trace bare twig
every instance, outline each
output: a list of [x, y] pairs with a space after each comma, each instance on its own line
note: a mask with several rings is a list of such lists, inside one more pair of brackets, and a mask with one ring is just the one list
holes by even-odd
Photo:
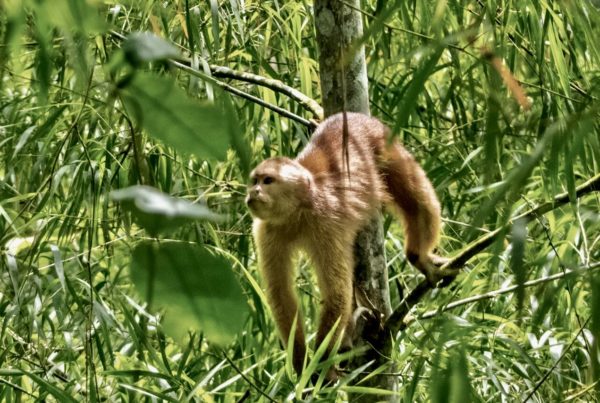
[[246, 383], [254, 389], [261, 395], [271, 402], [277, 402], [275, 400], [259, 387], [234, 363], [228, 356], [225, 351], [221, 351], [223, 356], [231, 366]]
[[[569, 202], [569, 193], [558, 194], [552, 201], [544, 203], [517, 216], [510, 220], [503, 226], [493, 231], [486, 234], [469, 245], [441, 267], [442, 271], [447, 270], [449, 280], [453, 275], [453, 271], [462, 268], [471, 258], [479, 253], [492, 244], [504, 230], [518, 220], [523, 220], [529, 222], [536, 217], [544, 214]], [[386, 321], [384, 327], [388, 334], [395, 334], [404, 327], [404, 319], [412, 307], [416, 305], [433, 286], [428, 281], [424, 280], [405, 298]], [[576, 188], [576, 198], [580, 198], [587, 194], [596, 191], [600, 191], [600, 173]]]

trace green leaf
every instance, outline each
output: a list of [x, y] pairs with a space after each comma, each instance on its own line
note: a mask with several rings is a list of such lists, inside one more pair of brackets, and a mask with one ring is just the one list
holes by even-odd
[[[593, 341], [591, 359], [591, 367], [593, 376], [592, 379], [600, 380], [600, 274], [594, 273], [591, 279], [592, 301], [591, 304], [591, 315], [592, 319], [590, 329], [593, 336]], [[596, 386], [596, 390], [600, 392], [600, 382]]]
[[36, 128], [35, 124], [34, 126], [29, 127], [23, 132], [19, 138], [18, 142], [14, 148], [14, 149], [12, 157], [14, 159], [24, 146], [29, 138]]
[[516, 290], [517, 304], [517, 310], [521, 311], [525, 297], [525, 291], [524, 284], [527, 278], [523, 262], [525, 255], [525, 244], [527, 236], [527, 219], [519, 219], [513, 224], [511, 241], [512, 245], [512, 248], [510, 264], [514, 274], [518, 287]]
[[252, 154], [251, 146], [248, 140], [240, 129], [239, 121], [232, 101], [228, 94], [222, 92], [219, 99], [226, 113], [230, 117], [227, 120], [227, 126], [229, 133], [229, 137], [231, 142], [231, 146], [235, 151], [239, 161], [238, 167], [245, 178], [249, 176], [251, 168]]
[[165, 310], [163, 325], [166, 332], [180, 341], [186, 335], [188, 330], [202, 330], [207, 339], [216, 344], [225, 345], [233, 341], [235, 336], [243, 327], [248, 311], [246, 300], [232, 271], [230, 262], [223, 257], [213, 254], [206, 248], [184, 243], [164, 243], [160, 244], [144, 243], [137, 246], [134, 251], [131, 267], [131, 278], [140, 295], [149, 295], [153, 302]]
[[185, 154], [193, 154], [199, 158], [211, 158], [224, 159], [229, 142], [228, 122], [229, 118], [221, 109], [212, 104], [191, 99], [175, 83], [173, 79], [144, 73], [136, 75], [124, 94], [124, 100], [129, 110], [133, 112], [139, 122], [148, 132], [152, 136], [163, 141], [168, 145]]
[[76, 0], [54, 0], [50, 1], [45, 1], [37, 2], [38, 13], [37, 15], [38, 19], [45, 19], [52, 24], [66, 32], [75, 32], [92, 34], [104, 32], [107, 26], [98, 13], [98, 8], [93, 3], [95, 2]]
[[31, 372], [25, 371], [21, 371], [29, 377], [36, 383], [39, 385], [40, 389], [50, 394], [55, 397], [58, 401], [63, 402], [77, 402], [77, 400], [72, 397], [66, 392], [49, 382], [37, 375]]
[[429, 56], [415, 72], [411, 81], [403, 96], [400, 106], [398, 108], [399, 113], [394, 133], [398, 132], [398, 129], [408, 126], [409, 118], [415, 107], [418, 100], [418, 96], [424, 88], [426, 80], [436, 71], [436, 66], [445, 48], [444, 46], [439, 46], [434, 49], [433, 53]]
[[458, 403], [473, 401], [470, 380], [468, 364], [463, 346], [455, 349], [453, 357], [449, 362], [449, 366], [451, 367], [450, 380], [450, 389], [449, 402]]
[[166, 40], [149, 32], [136, 32], [129, 34], [124, 43], [122, 48], [128, 61], [134, 65], [138, 65], [144, 62], [150, 62], [182, 57], [179, 50], [172, 44]]
[[153, 236], [175, 229], [187, 223], [191, 220], [220, 220], [222, 217], [212, 211], [207, 207], [203, 205], [193, 204], [185, 200], [172, 197], [154, 188], [146, 186], [133, 186], [126, 188], [111, 192], [110, 196], [112, 200], [122, 203], [123, 207], [132, 213], [138, 224], [148, 231]]

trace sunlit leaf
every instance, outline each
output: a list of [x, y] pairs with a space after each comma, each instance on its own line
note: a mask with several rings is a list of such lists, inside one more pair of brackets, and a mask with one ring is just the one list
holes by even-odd
[[155, 235], [166, 232], [184, 225], [192, 220], [220, 220], [222, 217], [213, 212], [206, 206], [197, 204], [193, 204], [185, 200], [172, 197], [148, 186], [134, 186], [113, 191], [110, 195], [113, 200], [119, 202], [128, 210], [133, 214], [139, 225], [146, 229], [151, 235]]
[[70, 396], [68, 392], [66, 392], [49, 381], [31, 372], [23, 371], [23, 373], [30, 377], [33, 381], [39, 385], [41, 390], [46, 392], [55, 397], [58, 401], [65, 402], [78, 402], [74, 397]]
[[40, 18], [46, 18], [52, 24], [67, 32], [94, 33], [99, 33], [105, 30], [106, 26], [98, 11], [97, 7], [94, 6], [92, 1], [56, 0], [46, 1], [37, 2], [36, 6], [39, 7]]

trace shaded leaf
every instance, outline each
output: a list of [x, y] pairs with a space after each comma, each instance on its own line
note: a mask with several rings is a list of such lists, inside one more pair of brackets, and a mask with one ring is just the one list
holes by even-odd
[[251, 169], [252, 151], [248, 140], [240, 129], [239, 121], [231, 98], [226, 93], [221, 93], [220, 99], [222, 102], [223, 107], [229, 117], [227, 120], [227, 126], [231, 143], [231, 146], [235, 151], [239, 159], [239, 168], [245, 178], [248, 177]]
[[[592, 333], [593, 337], [591, 360], [591, 364], [593, 379], [600, 380], [600, 274], [596, 273], [591, 278], [592, 299], [591, 308], [591, 315], [592, 319], [590, 329]], [[597, 382], [596, 387], [596, 391], [600, 393], [600, 382]]]
[[136, 32], [128, 35], [122, 47], [127, 60], [132, 64], [137, 65], [143, 62], [150, 62], [182, 57], [179, 50], [172, 44], [166, 40], [150, 32]]
[[165, 310], [163, 324], [166, 332], [177, 339], [182, 339], [189, 330], [201, 330], [211, 342], [221, 345], [229, 344], [242, 328], [248, 311], [248, 307], [240, 286], [232, 272], [230, 262], [223, 257], [213, 254], [203, 247], [180, 243], [166, 243], [160, 244], [144, 243], [137, 246], [134, 252], [131, 267], [131, 278], [136, 288], [142, 296], [149, 295], [154, 303]]
[[461, 345], [459, 348], [455, 349], [451, 360], [449, 360], [449, 365], [451, 370], [450, 377], [450, 389], [449, 402], [460, 403], [472, 401], [472, 391], [469, 374], [469, 370], [464, 349]]
[[220, 109], [212, 104], [191, 99], [175, 83], [173, 79], [144, 73], [136, 75], [124, 95], [124, 100], [129, 109], [133, 112], [141, 126], [145, 128], [151, 136], [163, 141], [168, 145], [185, 154], [193, 154], [199, 158], [224, 158], [229, 144], [228, 123], [229, 117]]
[[409, 118], [417, 103], [418, 97], [424, 87], [425, 83], [429, 76], [434, 73], [437, 64], [445, 48], [440, 46], [436, 48], [433, 52], [422, 64], [415, 72], [411, 81], [403, 96], [401, 103], [398, 107], [399, 114], [397, 118], [396, 128], [395, 133], [399, 127], [400, 128], [406, 127], [409, 121]]

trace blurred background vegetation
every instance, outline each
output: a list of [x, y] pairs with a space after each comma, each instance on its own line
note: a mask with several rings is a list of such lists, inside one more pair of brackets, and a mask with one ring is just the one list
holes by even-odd
[[[350, 390], [376, 394], [383, 391], [360, 388], [360, 380], [376, 368], [356, 372], [336, 386], [299, 385], [289, 370], [258, 282], [250, 218], [243, 204], [248, 168], [274, 154], [292, 156], [311, 138], [307, 121], [316, 117], [304, 105], [271, 88], [230, 77], [246, 72], [273, 79], [319, 101], [318, 61], [311, 1], [191, 0], [158, 1], [6, 0], [0, 3], [0, 401], [58, 400], [279, 401], [294, 398], [344, 402]], [[577, 197], [575, 187], [600, 173], [600, 4], [592, 0], [435, 0], [376, 1], [362, 0], [372, 114], [391, 126], [428, 172], [441, 200], [445, 222], [441, 252], [450, 257], [492, 229], [505, 228], [497, 242], [473, 258], [452, 287], [433, 292], [414, 309], [407, 328], [396, 337], [392, 359], [401, 384], [397, 396], [403, 401], [595, 401], [600, 390], [600, 197], [595, 193]], [[389, 216], [384, 223], [394, 307], [420, 277], [405, 261], [400, 225]], [[318, 294], [308, 262], [300, 258], [297, 282], [306, 318], [317, 317]], [[567, 191], [571, 202], [523, 224], [504, 226], [512, 217]], [[129, 193], [130, 206], [111, 200], [109, 192], [141, 183], [181, 199], [165, 199], [165, 195]], [[513, 291], [465, 302], [445, 312], [426, 313], [466, 297], [475, 297], [516, 284]], [[232, 92], [231, 87], [297, 116], [291, 118]], [[525, 282], [569, 271], [576, 273], [527, 287]], [[158, 279], [154, 292], [147, 290], [148, 278]], [[195, 243], [188, 256], [180, 246]], [[310, 335], [316, 321], [307, 320]], [[227, 76], [218, 66], [234, 71]]]

